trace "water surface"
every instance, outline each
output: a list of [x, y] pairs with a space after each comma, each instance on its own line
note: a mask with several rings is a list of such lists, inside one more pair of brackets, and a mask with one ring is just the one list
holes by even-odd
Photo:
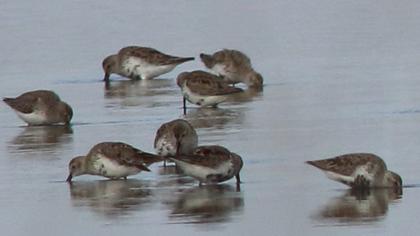
[[[420, 188], [405, 188], [402, 195], [386, 191], [373, 191], [366, 193], [352, 193], [344, 186], [326, 179], [320, 171], [304, 164], [306, 160], [324, 158], [350, 152], [371, 152], [381, 155], [391, 169], [401, 174], [406, 184], [419, 185], [420, 102], [420, 29], [418, 25], [420, 5], [417, 1], [379, 1], [347, 2], [327, 0], [317, 1], [193, 1], [74, 1], [64, 2], [41, 0], [36, 3], [28, 1], [3, 1], [0, 5], [1, 96], [15, 96], [25, 91], [43, 88], [55, 91], [74, 108], [73, 126], [69, 127], [28, 127], [5, 105], [0, 106], [0, 176], [2, 180], [0, 187], [0, 226], [4, 235], [158, 234], [187, 235], [193, 234], [264, 235], [390, 235], [419, 231], [417, 204]], [[67, 163], [74, 156], [84, 154], [96, 143], [104, 141], [123, 141], [149, 152], [153, 151], [154, 134], [161, 124], [176, 118], [185, 118], [196, 127], [201, 144], [220, 144], [241, 155], [245, 163], [241, 176], [244, 183], [237, 192], [233, 179], [219, 186], [198, 187], [197, 182], [178, 173], [175, 169], [154, 165], [151, 173], [142, 173], [126, 181], [108, 181], [98, 177], [80, 177], [72, 186], [62, 181], [67, 177]], [[100, 81], [103, 77], [101, 59], [127, 45], [151, 46], [167, 53], [182, 56], [197, 56], [202, 52], [211, 52], [224, 48], [244, 50], [251, 58], [255, 69], [264, 76], [265, 86], [262, 92], [248, 91], [215, 109], [198, 108], [191, 105], [186, 115], [182, 115], [182, 100], [174, 79], [182, 71], [204, 68], [198, 60], [184, 64], [155, 81], [128, 81], [112, 75], [112, 84], [108, 88]]]

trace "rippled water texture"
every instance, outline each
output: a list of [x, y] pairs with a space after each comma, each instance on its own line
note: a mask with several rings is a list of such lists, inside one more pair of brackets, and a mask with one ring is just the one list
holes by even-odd
[[[72, 127], [28, 127], [4, 104], [0, 104], [0, 209], [0, 227], [3, 235], [162, 235], [220, 234], [225, 235], [396, 235], [419, 233], [417, 202], [420, 197], [420, 165], [420, 65], [420, 3], [416, 1], [332, 1], [146, 1], [17, 1], [0, 2], [0, 67], [1, 77], [0, 96], [15, 96], [31, 89], [53, 89], [74, 108]], [[122, 141], [152, 153], [154, 134], [162, 123], [180, 117], [189, 120], [197, 129], [200, 144], [220, 144], [241, 155], [245, 163], [240, 177], [244, 182], [238, 192], [233, 179], [219, 186], [198, 187], [197, 182], [178, 173], [173, 167], [163, 168], [160, 163], [152, 166], [152, 172], [139, 174], [126, 181], [109, 181], [102, 178], [85, 176], [76, 178], [73, 186], [65, 183], [68, 161], [74, 156], [84, 154], [95, 144], [102, 141]], [[174, 79], [180, 72], [204, 68], [199, 60], [183, 64], [155, 81], [130, 81], [114, 76], [108, 89], [103, 85], [102, 59], [125, 45], [151, 46], [169, 54], [196, 57], [202, 52], [210, 53], [223, 48], [240, 49], [249, 55], [256, 70], [264, 76], [265, 86], [262, 92], [250, 91], [232, 98], [217, 109], [201, 109], [191, 105], [186, 115], [182, 115], [182, 99]], [[405, 184], [413, 187], [403, 189], [403, 194], [384, 190], [351, 193], [344, 185], [328, 180], [319, 170], [307, 165], [303, 161], [330, 157], [349, 152], [371, 152], [381, 156], [390, 168], [402, 176]]]

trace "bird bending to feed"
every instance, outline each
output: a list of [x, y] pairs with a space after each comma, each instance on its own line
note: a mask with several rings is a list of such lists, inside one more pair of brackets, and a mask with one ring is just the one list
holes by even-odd
[[36, 90], [24, 93], [19, 96], [15, 98], [3, 98], [3, 101], [14, 110], [19, 117], [29, 125], [41, 125], [64, 124], [69, 124], [72, 118], [73, 114], [72, 108], [66, 103], [60, 100], [59, 96], [52, 91], [46, 90]]
[[150, 171], [148, 166], [156, 162], [159, 162], [163, 160], [161, 157], [148, 153], [142, 151], [127, 144], [119, 142], [101, 142], [103, 143], [96, 144], [89, 152], [86, 156], [79, 156], [72, 159], [69, 164], [69, 174], [66, 182], [71, 182], [73, 177], [88, 174], [102, 176], [112, 179], [126, 178], [127, 176], [134, 175], [142, 171]]
[[314, 166], [324, 171], [328, 178], [342, 183], [354, 188], [402, 188], [402, 178], [397, 174], [388, 170], [384, 161], [379, 157], [373, 154], [367, 153], [353, 153], [351, 154], [347, 154], [328, 159], [311, 161], [307, 161], [306, 163]]
[[162, 124], [156, 133], [154, 144], [155, 152], [160, 156], [166, 156], [185, 155], [192, 154], [194, 150], [198, 144], [198, 138], [197, 134], [195, 130], [188, 121], [181, 119], [178, 119]]
[[240, 183], [240, 176], [239, 174], [243, 164], [242, 158], [237, 154], [232, 152], [221, 146], [201, 146], [197, 147], [192, 155], [181, 155], [168, 158], [175, 162], [182, 171], [185, 174], [199, 180], [201, 186], [202, 183], [208, 184], [212, 184], [226, 181], [235, 176], [238, 186]]
[[202, 107], [211, 106], [215, 107], [220, 103], [225, 101], [229, 95], [236, 93], [243, 92], [242, 88], [236, 88], [231, 86], [217, 76], [204, 71], [197, 70], [197, 71], [188, 72], [184, 72], [178, 75], [177, 80], [177, 84], [181, 89], [184, 99], [183, 97], [184, 112], [186, 107], [185, 100]]
[[247, 86], [255, 88], [262, 88], [263, 83], [263, 79], [261, 75], [252, 68], [251, 62], [248, 56], [237, 50], [233, 50], [225, 49], [216, 52], [212, 55], [201, 53], [200, 56], [201, 60], [206, 67], [214, 73], [221, 76], [225, 81], [231, 84], [241, 83], [245, 83]]
[[109, 78], [112, 73], [132, 79], [141, 79], [148, 80], [169, 72], [175, 68], [178, 65], [187, 61], [194, 60], [194, 57], [178, 57], [165, 54], [160, 52], [155, 49], [147, 47], [129, 46], [121, 49], [117, 54], [111, 55], [105, 58], [102, 63], [103, 69], [105, 74], [104, 81], [109, 82]]

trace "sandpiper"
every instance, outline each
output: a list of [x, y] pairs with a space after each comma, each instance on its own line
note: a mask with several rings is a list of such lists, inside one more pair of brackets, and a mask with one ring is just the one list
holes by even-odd
[[177, 119], [166, 123], [162, 124], [158, 130], [155, 137], [154, 146], [157, 154], [161, 156], [166, 156], [185, 155], [192, 154], [194, 150], [198, 144], [198, 138], [197, 134], [195, 130], [188, 121], [181, 119]]
[[262, 88], [263, 83], [263, 79], [261, 75], [252, 68], [251, 62], [248, 56], [238, 50], [234, 50], [224, 49], [225, 50], [218, 51], [211, 55], [202, 53], [200, 55], [201, 60], [208, 69], [220, 76], [227, 82], [231, 84], [235, 84], [241, 82], [246, 84], [247, 86], [257, 88]]
[[104, 72], [105, 72], [104, 81], [109, 82], [109, 78], [112, 73], [125, 77], [133, 79], [141, 79], [148, 80], [169, 72], [175, 68], [178, 65], [187, 61], [194, 60], [194, 57], [178, 57], [169, 55], [162, 53], [155, 49], [147, 47], [131, 46], [122, 48], [117, 54], [108, 56], [104, 59], [102, 64]]
[[239, 174], [243, 164], [242, 158], [237, 154], [232, 152], [221, 146], [212, 145], [214, 146], [201, 146], [197, 147], [192, 155], [182, 155], [168, 158], [174, 161], [183, 172], [185, 174], [199, 180], [200, 184], [204, 183], [208, 184], [212, 184], [226, 181], [235, 176], [238, 186], [240, 183], [240, 176]]
[[40, 125], [65, 124], [69, 124], [71, 119], [73, 115], [72, 108], [66, 103], [60, 100], [59, 96], [52, 91], [46, 90], [36, 90], [24, 93], [19, 96], [15, 98], [3, 98], [3, 101], [13, 109], [19, 117], [29, 125]]
[[226, 100], [229, 95], [243, 91], [242, 89], [229, 86], [229, 84], [221, 79], [217, 76], [204, 71], [197, 70], [197, 71], [188, 72], [184, 72], [178, 75], [177, 80], [177, 84], [181, 89], [183, 96], [184, 112], [185, 114], [185, 106], [186, 108], [185, 99], [192, 103], [203, 107], [210, 106], [216, 107], [220, 103]]
[[350, 153], [352, 154], [347, 154], [328, 159], [312, 161], [305, 162], [316, 167], [324, 171], [328, 178], [342, 183], [354, 188], [398, 188], [402, 188], [402, 178], [397, 174], [388, 170], [384, 161], [379, 157], [373, 154], [367, 153]]
[[69, 173], [67, 181], [71, 182], [73, 177], [87, 174], [103, 176], [112, 179], [118, 179], [122, 178], [126, 179], [127, 176], [134, 175], [142, 171], [150, 171], [148, 166], [156, 162], [162, 161], [162, 158], [153, 154], [147, 153], [122, 142], [101, 142], [103, 143], [96, 144], [89, 152], [86, 156], [79, 156], [72, 159], [69, 164]]

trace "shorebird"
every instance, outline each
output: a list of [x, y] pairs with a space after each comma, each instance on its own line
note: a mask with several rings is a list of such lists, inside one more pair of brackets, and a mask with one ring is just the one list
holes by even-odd
[[201, 146], [197, 147], [192, 155], [181, 155], [168, 158], [175, 162], [182, 171], [183, 173], [196, 179], [199, 181], [200, 185], [203, 183], [208, 184], [212, 184], [226, 181], [235, 176], [238, 187], [240, 183], [240, 176], [239, 174], [243, 164], [242, 158], [237, 154], [232, 152], [221, 146], [212, 145], [214, 146]]
[[73, 177], [88, 174], [102, 176], [112, 179], [118, 179], [122, 178], [126, 179], [127, 176], [134, 175], [142, 171], [150, 171], [148, 166], [156, 162], [162, 161], [162, 158], [153, 154], [147, 153], [122, 142], [101, 142], [103, 143], [96, 144], [89, 152], [86, 156], [79, 156], [72, 159], [69, 164], [69, 174], [66, 182], [71, 182]]
[[186, 108], [185, 100], [202, 107], [211, 106], [216, 107], [220, 103], [226, 100], [229, 95], [243, 91], [242, 89], [229, 86], [229, 84], [222, 80], [218, 77], [214, 75], [204, 71], [197, 70], [197, 71], [188, 72], [184, 72], [178, 75], [177, 80], [177, 84], [181, 89], [183, 96], [183, 100], [184, 112], [185, 114], [185, 106]]
[[397, 174], [388, 170], [384, 161], [379, 157], [373, 154], [367, 153], [350, 153], [352, 154], [347, 154], [328, 159], [312, 161], [307, 161], [306, 163], [314, 166], [324, 171], [328, 178], [342, 183], [354, 188], [402, 188], [402, 178]]
[[65, 124], [69, 124], [71, 119], [73, 115], [72, 108], [66, 103], [60, 100], [59, 96], [52, 91], [46, 90], [36, 90], [24, 93], [19, 96], [15, 98], [3, 98], [3, 101], [14, 110], [19, 117], [29, 125], [40, 125]]
[[251, 62], [248, 56], [238, 50], [234, 50], [224, 49], [225, 50], [218, 51], [211, 55], [202, 53], [200, 55], [201, 60], [207, 68], [216, 74], [220, 76], [227, 82], [231, 84], [241, 83], [245, 83], [247, 86], [255, 88], [262, 88], [263, 83], [263, 79], [261, 75], [252, 68]]
[[194, 150], [198, 144], [198, 138], [197, 134], [195, 130], [190, 123], [185, 120], [181, 119], [177, 119], [166, 123], [162, 124], [158, 130], [157, 130], [154, 142], [154, 146], [156, 153], [160, 156], [166, 156], [185, 155], [192, 154]]
[[187, 61], [194, 60], [194, 57], [178, 57], [169, 55], [162, 53], [155, 49], [147, 47], [129, 46], [121, 49], [117, 54], [111, 55], [105, 58], [102, 63], [103, 69], [105, 73], [104, 81], [109, 82], [109, 78], [112, 73], [118, 74], [118, 75], [132, 79], [141, 79], [148, 80], [169, 72], [175, 68], [178, 65]]

